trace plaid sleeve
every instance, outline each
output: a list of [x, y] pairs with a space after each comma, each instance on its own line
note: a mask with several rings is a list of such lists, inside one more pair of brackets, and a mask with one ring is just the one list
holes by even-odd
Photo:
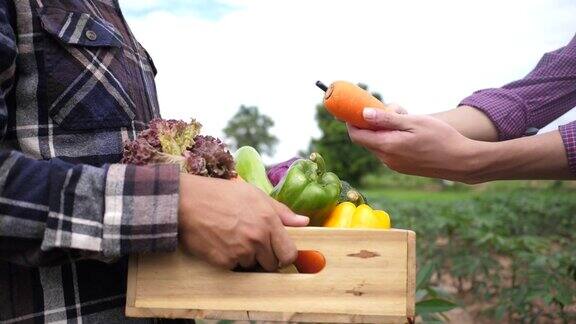
[[141, 252], [168, 251], [176, 249], [177, 240], [177, 217], [179, 181], [179, 166], [166, 164], [152, 167], [147, 167], [128, 165], [111, 165], [107, 172], [105, 192], [105, 207], [103, 219], [103, 243], [102, 248], [105, 255], [115, 256], [128, 253]]
[[16, 38], [11, 22], [13, 19], [11, 14], [12, 10], [8, 9], [7, 4], [2, 3], [0, 6], [0, 140], [2, 139], [6, 130], [8, 113], [7, 109], [8, 101], [8, 93], [12, 90], [15, 78], [16, 62], [17, 51]]
[[576, 121], [575, 121], [568, 124], [560, 126], [559, 129], [565, 148], [568, 160], [569, 166], [571, 172], [576, 175]]
[[[70, 256], [106, 260], [130, 253], [174, 250], [177, 240], [177, 216], [179, 169], [174, 165], [162, 165], [142, 167], [112, 164], [104, 168], [70, 164], [60, 160], [40, 161], [31, 159], [16, 151], [0, 151], [0, 241], [3, 245], [0, 251], [0, 259], [15, 260], [34, 266], [48, 263], [43, 258], [50, 258], [49, 263], [54, 264], [54, 252], [63, 252], [60, 262], [70, 262]], [[21, 251], [22, 246], [28, 246], [29, 251]], [[20, 251], [22, 255], [18, 256], [13, 251]], [[32, 257], [22, 258], [23, 253]]]
[[491, 119], [498, 131], [500, 140], [506, 140], [523, 136], [529, 127], [542, 128], [565, 113], [576, 105], [576, 37], [574, 37], [568, 45], [552, 52], [546, 53], [532, 71], [522, 79], [508, 84], [500, 88], [495, 88], [480, 90], [461, 101], [460, 105], [472, 106], [482, 111]]

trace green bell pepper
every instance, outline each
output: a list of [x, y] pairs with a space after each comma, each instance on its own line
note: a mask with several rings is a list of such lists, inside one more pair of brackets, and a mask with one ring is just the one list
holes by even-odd
[[325, 162], [319, 153], [312, 153], [309, 159], [302, 159], [293, 163], [284, 177], [281, 181], [273, 190], [270, 195], [276, 200], [285, 204], [294, 212], [301, 215], [309, 216], [311, 220], [310, 225], [315, 226], [321, 226], [324, 219], [337, 204], [341, 190], [341, 182], [337, 175], [331, 172], [326, 172]]

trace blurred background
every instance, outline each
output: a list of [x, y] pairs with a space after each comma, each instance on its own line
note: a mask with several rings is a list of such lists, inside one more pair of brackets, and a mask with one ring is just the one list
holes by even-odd
[[[471, 186], [440, 180], [400, 175], [387, 169], [365, 151], [350, 143], [344, 125], [332, 119], [320, 105], [323, 93], [313, 85], [315, 81], [345, 80], [361, 84], [384, 101], [399, 103], [411, 113], [424, 114], [455, 108], [461, 99], [478, 89], [501, 86], [526, 75], [544, 54], [568, 43], [576, 33], [576, 2], [572, 0], [479, 1], [275, 0], [119, 0], [126, 18], [137, 38], [150, 53], [159, 72], [156, 79], [163, 118], [197, 119], [204, 125], [204, 133], [220, 137], [233, 147], [247, 144], [256, 147], [269, 165], [317, 150], [323, 154], [332, 170], [361, 189], [372, 205], [390, 212], [395, 227], [417, 231], [419, 272], [418, 280], [419, 320], [426, 322], [481, 323], [576, 323], [576, 184], [558, 181], [508, 181]], [[549, 131], [576, 118], [574, 109], [541, 131]]]

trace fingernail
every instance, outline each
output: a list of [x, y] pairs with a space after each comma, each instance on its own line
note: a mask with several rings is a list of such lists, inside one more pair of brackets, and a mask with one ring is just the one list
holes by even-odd
[[306, 216], [300, 215], [296, 215], [296, 216], [299, 220], [304, 222], [308, 222], [310, 218]]
[[363, 113], [363, 115], [364, 119], [369, 120], [374, 119], [376, 115], [376, 110], [373, 108], [364, 108]]

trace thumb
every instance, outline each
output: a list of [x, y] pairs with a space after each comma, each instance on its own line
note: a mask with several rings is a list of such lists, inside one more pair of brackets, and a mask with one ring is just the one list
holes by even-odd
[[275, 206], [279, 217], [284, 226], [297, 227], [302, 227], [307, 226], [310, 220], [309, 217], [295, 214], [287, 207], [281, 203], [275, 201]]
[[401, 114], [408, 114], [408, 111], [403, 107], [396, 103], [388, 103], [386, 107], [387, 109], [395, 112]]
[[378, 129], [401, 130], [408, 130], [412, 128], [412, 122], [410, 115], [400, 114], [393, 112], [389, 112], [385, 110], [376, 108], [364, 108], [363, 112], [363, 116], [366, 122]]

